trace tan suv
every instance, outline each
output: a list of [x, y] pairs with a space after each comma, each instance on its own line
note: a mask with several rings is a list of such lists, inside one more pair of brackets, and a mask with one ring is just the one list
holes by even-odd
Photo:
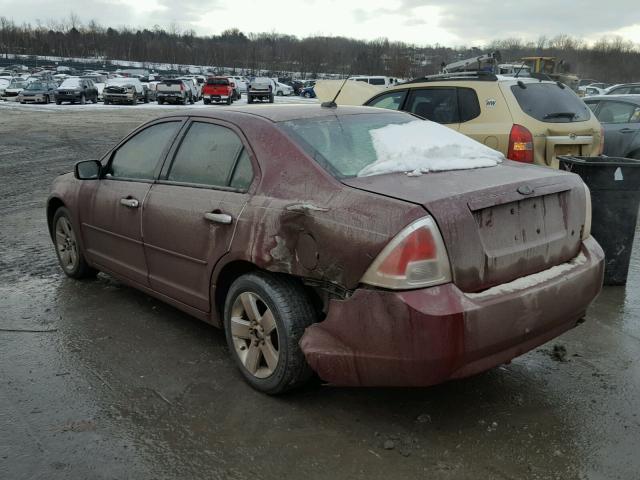
[[569, 88], [559, 83], [531, 78], [503, 77], [480, 72], [471, 74], [451, 74], [420, 78], [388, 89], [368, 100], [365, 105], [375, 107], [407, 111], [426, 119], [443, 124], [503, 153], [508, 159], [558, 168], [557, 156], [570, 154], [574, 155], [591, 156], [601, 154], [603, 134], [599, 122], [580, 98]]

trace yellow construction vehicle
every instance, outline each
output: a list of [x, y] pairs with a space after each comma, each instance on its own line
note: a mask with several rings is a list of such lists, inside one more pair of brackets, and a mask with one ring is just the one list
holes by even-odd
[[532, 57], [523, 57], [522, 60], [524, 64], [530, 67], [532, 74], [545, 75], [549, 77], [552, 80], [558, 81], [570, 87], [572, 90], [577, 91], [578, 87], [579, 79], [575, 74], [564, 72], [563, 68], [564, 64], [564, 60], [556, 61], [556, 57], [530, 56]]

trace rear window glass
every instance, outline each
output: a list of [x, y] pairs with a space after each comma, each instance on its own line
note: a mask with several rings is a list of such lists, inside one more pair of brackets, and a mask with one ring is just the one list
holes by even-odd
[[225, 78], [209, 78], [207, 81], [207, 85], [229, 85], [229, 80]]
[[542, 122], [555, 123], [563, 123], [587, 121], [591, 116], [590, 111], [584, 103], [567, 87], [562, 88], [555, 83], [525, 83], [523, 88], [518, 85], [511, 86], [511, 89], [519, 105], [526, 114]]
[[381, 78], [371, 78], [370, 80], [369, 78], [369, 83], [372, 85], [385, 85], [385, 80]]
[[428, 172], [494, 166], [504, 158], [502, 154], [446, 127], [433, 122], [424, 121], [406, 113], [387, 112], [371, 114], [342, 115], [286, 121], [279, 124], [315, 161], [337, 178], [344, 178], [405, 171], [418, 174]]

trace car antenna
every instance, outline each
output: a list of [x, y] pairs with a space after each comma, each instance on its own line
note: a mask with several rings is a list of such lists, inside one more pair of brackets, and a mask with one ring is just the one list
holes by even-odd
[[337, 108], [336, 100], [346, 83], [350, 77], [350, 75], [348, 75], [332, 100], [327, 102], [322, 102], [321, 105], [322, 108]]
[[524, 67], [525, 65], [525, 63], [524, 60], [522, 64], [516, 73], [514, 77], [514, 78], [518, 78], [520, 73]]

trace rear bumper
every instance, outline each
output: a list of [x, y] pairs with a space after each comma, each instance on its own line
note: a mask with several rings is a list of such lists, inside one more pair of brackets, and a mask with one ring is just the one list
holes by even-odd
[[103, 93], [103, 100], [106, 100], [110, 102], [128, 102], [132, 101], [134, 97], [133, 93]]
[[308, 327], [301, 340], [300, 345], [310, 366], [324, 380], [338, 385], [353, 386], [426, 386], [475, 374], [504, 363], [554, 338], [575, 326], [601, 289], [604, 269], [604, 254], [596, 241], [592, 237], [583, 243], [580, 261], [571, 262], [557, 275], [541, 279], [538, 275], [536, 282], [517, 280], [479, 294], [465, 294], [452, 284], [412, 291], [396, 292], [359, 288], [349, 299], [332, 301], [325, 321]]

